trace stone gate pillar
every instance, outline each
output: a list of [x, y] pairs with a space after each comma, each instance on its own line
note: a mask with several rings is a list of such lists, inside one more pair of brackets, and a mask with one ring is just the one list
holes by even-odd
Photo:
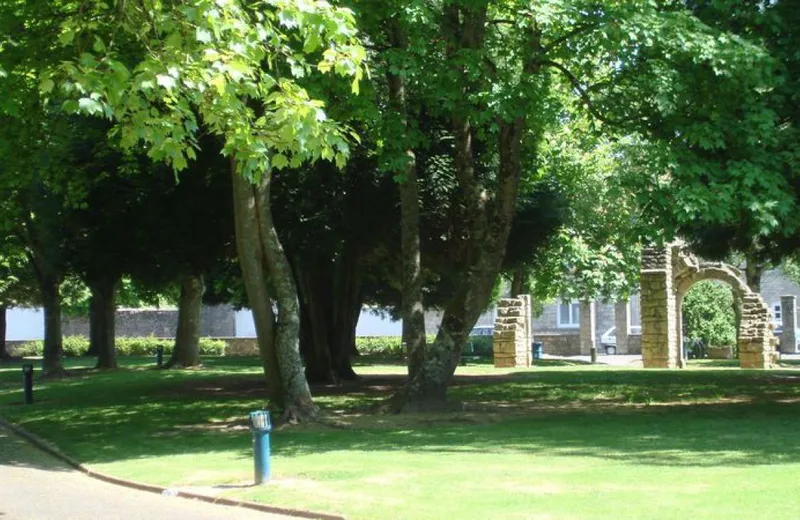
[[780, 351], [783, 353], [795, 353], [797, 341], [795, 330], [797, 326], [796, 313], [796, 296], [791, 295], [781, 296], [781, 302], [782, 330], [780, 341]]
[[508, 298], [499, 300], [497, 304], [497, 317], [495, 322], [493, 338], [493, 348], [494, 366], [499, 368], [522, 367], [530, 366], [530, 343], [528, 339], [530, 328], [530, 309], [526, 305], [526, 300], [522, 298]]
[[676, 368], [679, 364], [676, 309], [676, 298], [673, 277], [672, 246], [645, 248], [642, 253], [642, 263], [640, 275], [640, 300], [642, 335], [642, 360], [644, 368]]
[[596, 347], [596, 306], [594, 301], [581, 301], [580, 306], [580, 313], [579, 317], [580, 321], [580, 347], [581, 355], [589, 355], [592, 347]]
[[630, 307], [627, 300], [622, 300], [615, 303], [616, 350], [617, 354], [628, 354], [628, 341], [630, 318]]
[[525, 366], [531, 366], [532, 362], [532, 354], [531, 350], [533, 339], [532, 316], [533, 309], [532, 306], [532, 300], [531, 296], [526, 294], [527, 295], [520, 295], [517, 297], [523, 301], [524, 313], [525, 337], [525, 343], [526, 347], [525, 350], [527, 358]]

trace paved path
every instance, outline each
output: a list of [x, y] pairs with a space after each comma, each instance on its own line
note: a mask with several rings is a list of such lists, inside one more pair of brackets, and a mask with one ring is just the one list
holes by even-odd
[[263, 513], [250, 509], [213, 504], [181, 498], [163, 496], [112, 484], [89, 477], [67, 466], [60, 461], [34, 447], [23, 439], [0, 427], [0, 520], [43, 520], [130, 519], [155, 520], [178, 519], [207, 520], [216, 519], [269, 520], [288, 519], [293, 517]]

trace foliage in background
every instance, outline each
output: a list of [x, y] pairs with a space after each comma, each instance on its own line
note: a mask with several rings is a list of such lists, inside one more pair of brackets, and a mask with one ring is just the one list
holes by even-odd
[[638, 282], [640, 251], [639, 241], [642, 231], [634, 196], [623, 182], [624, 163], [619, 160], [622, 153], [621, 145], [614, 139], [599, 132], [596, 126], [583, 117], [565, 115], [565, 124], [548, 133], [540, 151], [539, 168], [557, 186], [559, 197], [563, 202], [563, 224], [540, 252], [535, 256], [531, 279], [531, 291], [537, 301], [558, 296], [577, 299], [626, 295]]
[[685, 337], [692, 342], [701, 341], [706, 347], [713, 346], [721, 347], [730, 346], [736, 348], [736, 323], [733, 308], [734, 302], [731, 289], [722, 283], [714, 281], [702, 281], [695, 284], [685, 296], [683, 304], [683, 320]]

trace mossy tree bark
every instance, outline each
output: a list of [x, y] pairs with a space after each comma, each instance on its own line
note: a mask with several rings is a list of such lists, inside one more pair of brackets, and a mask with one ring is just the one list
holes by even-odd
[[[401, 238], [402, 290], [401, 313], [403, 321], [402, 330], [402, 339], [405, 344], [409, 377], [409, 383], [417, 379], [426, 354], [426, 342], [422, 285], [422, 274], [420, 240], [420, 195], [416, 159], [408, 134], [408, 124], [406, 87], [403, 74], [390, 67], [387, 78], [390, 107], [396, 120], [404, 146], [405, 166], [398, 176], [401, 205]], [[407, 38], [397, 21], [392, 21], [389, 26], [389, 38], [393, 47], [403, 49], [408, 46]], [[411, 386], [405, 386], [395, 398], [404, 402], [412, 390]]]
[[[466, 104], [476, 79], [457, 57], [462, 54], [484, 52], [487, 22], [487, 4], [461, 5], [454, 3], [445, 7], [444, 38], [449, 42], [447, 52], [455, 74], [464, 79], [458, 84], [461, 91], [450, 113], [450, 127], [454, 137], [453, 152], [456, 174], [461, 194], [466, 227], [463, 257], [458, 259], [460, 271], [464, 273], [461, 283], [445, 306], [441, 327], [433, 343], [425, 347], [425, 355], [412, 360], [406, 394], [397, 407], [403, 410], [434, 410], [446, 407], [447, 390], [460, 359], [462, 350], [471, 329], [488, 303], [502, 263], [513, 218], [522, 170], [521, 151], [523, 135], [526, 131], [526, 119], [522, 114], [510, 118], [496, 117], [498, 133], [495, 144], [498, 162], [494, 187], [489, 191], [477, 171], [479, 153], [475, 148], [480, 130], [470, 118], [470, 107]], [[535, 74], [536, 63], [529, 57], [522, 68], [525, 73]], [[533, 53], [538, 46], [535, 33], [529, 49]]]
[[201, 329], [202, 303], [202, 298], [204, 291], [204, 283], [202, 275], [187, 275], [181, 278], [181, 289], [178, 313], [178, 323], [173, 351], [170, 360], [166, 363], [166, 368], [185, 368], [200, 366], [200, 352], [199, 345]]
[[[288, 261], [278, 238], [272, 218], [270, 204], [270, 175], [266, 174], [256, 183], [252, 183], [237, 173], [236, 163], [232, 161], [231, 173], [233, 177], [237, 248], [249, 301], [254, 315], [259, 347], [263, 360], [269, 395], [273, 405], [281, 409], [286, 420], [293, 421], [315, 418], [319, 410], [313, 401], [304, 372], [299, 349], [299, 307], [296, 289]], [[272, 309], [272, 300], [267, 288], [268, 281], [274, 289], [278, 310], [277, 321]]]
[[319, 412], [318, 407], [314, 404], [305, 374], [299, 349], [300, 317], [298, 294], [290, 265], [274, 224], [270, 203], [271, 174], [265, 174], [258, 189], [263, 192], [263, 210], [259, 216], [259, 236], [263, 245], [265, 264], [269, 272], [278, 308], [275, 339], [276, 354], [280, 368], [282, 389], [285, 394], [284, 418], [289, 421], [299, 421], [316, 417]]

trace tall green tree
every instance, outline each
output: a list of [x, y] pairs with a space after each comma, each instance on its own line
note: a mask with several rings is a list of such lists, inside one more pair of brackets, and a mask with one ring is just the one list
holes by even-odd
[[756, 289], [765, 266], [777, 263], [800, 246], [798, 202], [798, 83], [800, 79], [800, 61], [795, 50], [800, 41], [799, 18], [796, 2], [782, 0], [773, 2], [697, 0], [685, 3], [693, 16], [715, 30], [726, 33], [728, 40], [720, 40], [716, 46], [730, 55], [737, 51], [734, 41], [746, 41], [761, 48], [761, 57], [741, 70], [750, 77], [747, 85], [721, 70], [722, 61], [712, 62], [710, 67], [697, 70], [686, 59], [676, 63], [684, 93], [664, 100], [671, 105], [670, 114], [654, 120], [652, 125], [663, 124], [669, 129], [691, 114], [693, 125], [682, 124], [685, 131], [668, 136], [662, 132], [663, 141], [671, 145], [652, 155], [643, 154], [647, 166], [630, 170], [636, 172], [643, 205], [660, 227], [685, 237], [696, 252], [709, 259], [725, 259], [734, 251], [745, 255], [748, 285]]
[[[275, 228], [271, 205], [272, 171], [321, 157], [344, 164], [348, 150], [347, 131], [326, 117], [322, 102], [312, 98], [302, 85], [302, 78], [318, 71], [353, 77], [353, 89], [357, 91], [364, 51], [355, 38], [353, 13], [321, 1], [262, 0], [257, 2], [194, 0], [178, 4], [156, 3], [144, 10], [139, 2], [119, 2], [112, 7], [101, 1], [84, 2], [80, 10], [66, 15], [62, 24], [62, 41], [77, 51], [84, 51], [79, 58], [61, 66], [41, 82], [45, 92], [53, 88], [56, 79], [66, 94], [74, 97], [64, 108], [115, 119], [123, 146], [145, 145], [152, 159], [165, 161], [180, 171], [194, 158], [199, 130], [219, 137], [232, 174], [238, 251], [250, 303], [253, 309], [271, 400], [290, 420], [314, 416], [317, 412], [302, 367], [298, 344], [300, 320], [295, 282]], [[117, 42], [132, 41], [140, 46], [141, 54], [120, 54]], [[270, 296], [266, 291], [268, 275], [271, 280], [278, 309], [275, 327]], [[91, 41], [91, 53], [84, 45]]]
[[[710, 102], [724, 92], [712, 84], [724, 75], [725, 89], [750, 99], [770, 76], [769, 64], [758, 64], [764, 54], [755, 45], [705, 24], [678, 2], [649, 3], [574, 1], [455, 1], [443, 3], [421, 0], [386, 8], [385, 4], [365, 1], [356, 3], [377, 50], [376, 62], [385, 67], [386, 101], [394, 131], [391, 166], [400, 183], [403, 214], [404, 302], [404, 336], [409, 346], [409, 383], [398, 399], [400, 408], [413, 409], [442, 406], [465, 339], [489, 299], [503, 259], [523, 176], [540, 177], [536, 159], [547, 130], [560, 126], [564, 114], [586, 111], [598, 125], [606, 125], [623, 134], [638, 133], [660, 142], [676, 155], [675, 135], [696, 139], [697, 119], [685, 109], [689, 103]], [[462, 279], [445, 305], [442, 325], [433, 344], [426, 346], [419, 316], [423, 307], [419, 279], [420, 268], [416, 217], [419, 201], [414, 192], [419, 153], [427, 145], [418, 132], [420, 115], [437, 117], [446, 129], [440, 137], [450, 144], [449, 158], [459, 187], [452, 194], [462, 211], [461, 224], [452, 238], [460, 244], [461, 254], [452, 256]], [[703, 163], [698, 155], [686, 152], [680, 158], [687, 169]], [[568, 99], [560, 94], [565, 90], [572, 94]], [[757, 123], [755, 116], [746, 126]]]

